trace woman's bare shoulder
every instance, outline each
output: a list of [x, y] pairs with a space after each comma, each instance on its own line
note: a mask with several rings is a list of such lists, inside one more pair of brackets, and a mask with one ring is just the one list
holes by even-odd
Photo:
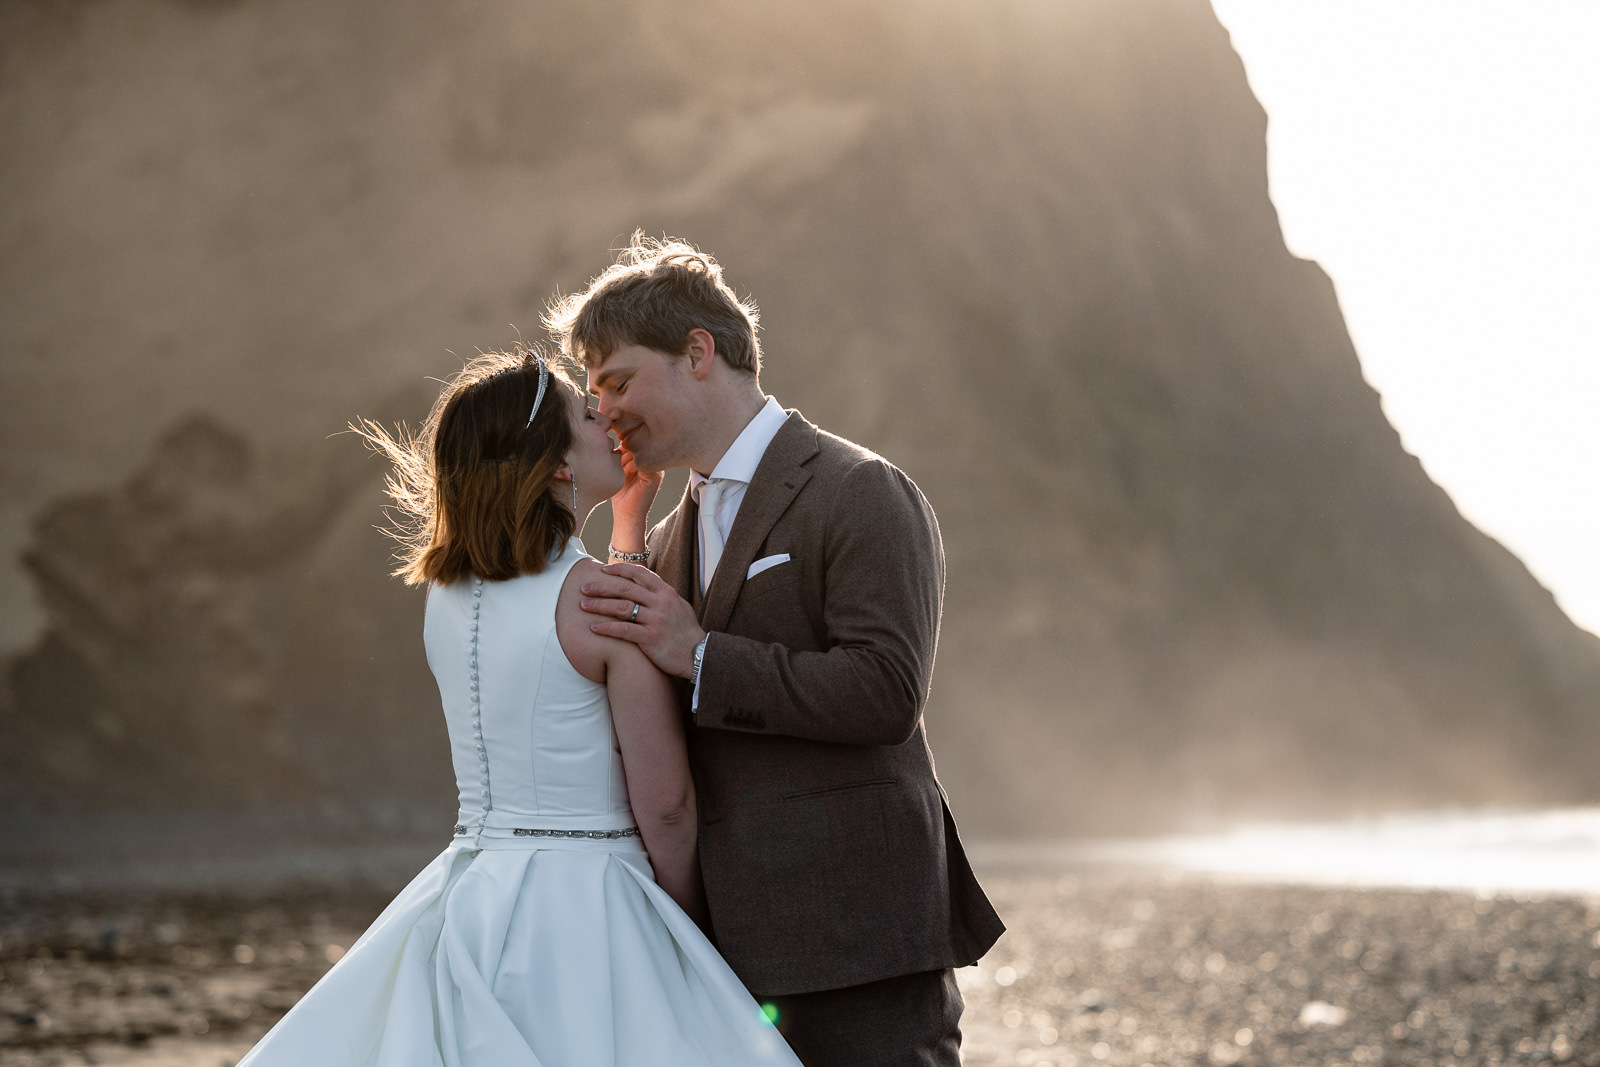
[[565, 579], [563, 587], [563, 596], [568, 590], [578, 588], [582, 583], [605, 577], [600, 562], [591, 557], [585, 556], [574, 563]]
[[593, 617], [583, 611], [581, 605], [583, 583], [606, 577], [597, 561], [585, 557], [573, 565], [564, 580], [556, 608], [557, 637], [568, 659], [579, 673], [592, 681], [604, 683], [612, 650], [609, 646], [613, 640], [593, 632], [589, 627]]

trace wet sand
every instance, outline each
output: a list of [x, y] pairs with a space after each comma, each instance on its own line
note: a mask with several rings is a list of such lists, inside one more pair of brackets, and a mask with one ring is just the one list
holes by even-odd
[[1239, 885], [1197, 878], [1020, 876], [986, 881], [1011, 930], [964, 980], [968, 1004], [965, 1063], [1067, 1067], [1091, 1064], [1473, 1065], [1560, 1062], [1600, 1065], [1600, 898], [1482, 898], [1463, 893]]
[[[1204, 878], [1099, 872], [987, 875], [985, 882], [1011, 929], [979, 966], [959, 972], [967, 1001], [965, 1063], [1065, 1067], [1215, 1064], [1379, 1065], [1600, 1064], [1600, 899], [1575, 897], [1482, 898], [1466, 893], [1236, 885]], [[229, 1067], [339, 957], [389, 899], [392, 889], [367, 886], [342, 890], [276, 888], [263, 894], [4, 894], [0, 903], [0, 1063]]]

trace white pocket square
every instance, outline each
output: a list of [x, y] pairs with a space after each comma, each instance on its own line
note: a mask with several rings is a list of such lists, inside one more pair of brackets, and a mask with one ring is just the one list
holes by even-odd
[[787, 552], [762, 558], [752, 563], [747, 572], [746, 581], [763, 572], [777, 565], [790, 561], [791, 557]]

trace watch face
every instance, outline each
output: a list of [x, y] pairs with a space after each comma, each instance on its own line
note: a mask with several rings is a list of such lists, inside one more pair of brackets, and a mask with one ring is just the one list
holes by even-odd
[[690, 680], [692, 685], [697, 685], [706, 646], [710, 635], [706, 634], [696, 646], [694, 652]]

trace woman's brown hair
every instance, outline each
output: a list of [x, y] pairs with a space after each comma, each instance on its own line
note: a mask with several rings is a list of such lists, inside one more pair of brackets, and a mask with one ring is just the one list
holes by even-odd
[[420, 430], [414, 433], [401, 424], [394, 435], [368, 419], [351, 426], [368, 445], [394, 463], [385, 486], [395, 505], [385, 510], [393, 525], [387, 532], [400, 543], [396, 573], [409, 584], [448, 584], [469, 576], [498, 581], [541, 571], [577, 528], [569, 484], [554, 479], [574, 441], [566, 393], [580, 390], [563, 366], [545, 361], [550, 381], [536, 412], [541, 356], [537, 350], [519, 346], [515, 351], [483, 353], [470, 361], [448, 381]]

